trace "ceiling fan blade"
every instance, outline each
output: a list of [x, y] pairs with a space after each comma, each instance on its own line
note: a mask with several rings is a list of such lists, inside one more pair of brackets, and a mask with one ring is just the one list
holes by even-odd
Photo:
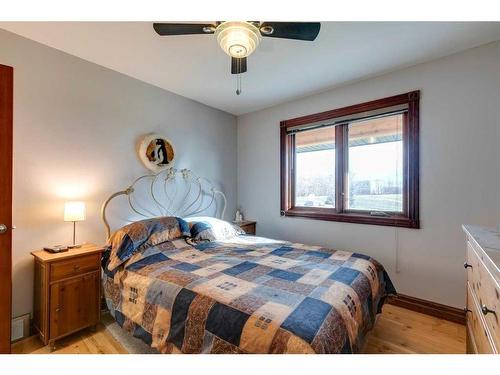
[[177, 23], [154, 23], [153, 26], [154, 30], [161, 36], [183, 35], [200, 34], [213, 34], [216, 26], [213, 24], [199, 24]]
[[231, 57], [231, 74], [238, 74], [245, 73], [247, 70], [247, 59], [246, 57], [242, 58], [237, 58]]
[[[263, 37], [269, 37], [291, 39], [310, 41], [314, 41], [319, 33], [321, 24], [318, 22], [264, 22], [260, 27], [261, 33]], [[272, 30], [272, 32], [266, 32], [266, 30]]]

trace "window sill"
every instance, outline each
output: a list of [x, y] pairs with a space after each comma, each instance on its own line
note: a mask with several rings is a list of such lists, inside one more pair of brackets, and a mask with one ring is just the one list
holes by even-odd
[[418, 219], [413, 219], [401, 215], [397, 215], [388, 217], [381, 217], [358, 213], [342, 213], [332, 212], [332, 209], [324, 208], [293, 207], [293, 208], [282, 212], [282, 216], [311, 218], [310, 219], [329, 221], [333, 221], [353, 223], [374, 225], [400, 227], [416, 229], [420, 228]]

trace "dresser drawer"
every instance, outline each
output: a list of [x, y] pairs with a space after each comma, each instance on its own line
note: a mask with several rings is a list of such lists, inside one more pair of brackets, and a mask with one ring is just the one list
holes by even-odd
[[83, 256], [75, 258], [57, 262], [51, 264], [50, 269], [50, 281], [55, 281], [78, 275], [92, 271], [98, 270], [100, 266], [100, 254], [90, 254], [92, 255]]
[[[479, 308], [490, 331], [492, 336], [492, 340], [497, 348], [500, 348], [500, 287], [483, 262], [481, 258], [482, 250], [476, 250], [470, 242], [467, 242], [467, 261], [472, 267], [468, 267], [468, 280], [473, 291], [478, 301]], [[483, 307], [494, 312], [487, 312], [485, 315], [482, 311]]]
[[478, 353], [485, 354], [489, 354], [496, 353], [490, 341], [490, 334], [489, 330], [486, 326], [478, 305], [478, 303], [471, 288], [469, 282], [467, 285], [467, 309], [469, 310], [467, 314], [467, 330], [472, 333], [473, 337], [472, 338], [475, 348], [477, 348]]

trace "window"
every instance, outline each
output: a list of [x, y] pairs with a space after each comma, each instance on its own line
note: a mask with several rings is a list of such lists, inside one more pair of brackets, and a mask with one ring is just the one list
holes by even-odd
[[403, 114], [396, 114], [381, 118], [364, 120], [356, 123], [349, 124], [347, 129], [348, 135], [347, 189], [348, 193], [346, 200], [348, 210], [392, 212], [403, 213], [403, 147], [402, 134]]
[[295, 175], [295, 202], [296, 206], [325, 207], [335, 208], [335, 130], [332, 126], [328, 128], [318, 129], [297, 133], [295, 137], [295, 158], [296, 162]]
[[316, 219], [415, 228], [419, 228], [418, 176], [419, 161], [418, 148], [418, 123], [419, 91], [400, 95], [281, 122], [281, 215], [305, 217]]

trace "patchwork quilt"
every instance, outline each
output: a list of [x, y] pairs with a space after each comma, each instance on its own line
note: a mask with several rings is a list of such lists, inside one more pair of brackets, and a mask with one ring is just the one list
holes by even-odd
[[216, 242], [190, 243], [184, 239], [177, 239], [147, 248], [136, 254], [112, 272], [108, 271], [109, 253], [105, 253], [103, 260], [105, 297], [110, 311], [120, 326], [162, 353], [352, 353], [360, 350], [366, 333], [371, 329], [387, 295], [395, 293], [394, 287], [383, 267], [376, 261], [366, 255], [251, 236], [239, 236], [229, 240]]

